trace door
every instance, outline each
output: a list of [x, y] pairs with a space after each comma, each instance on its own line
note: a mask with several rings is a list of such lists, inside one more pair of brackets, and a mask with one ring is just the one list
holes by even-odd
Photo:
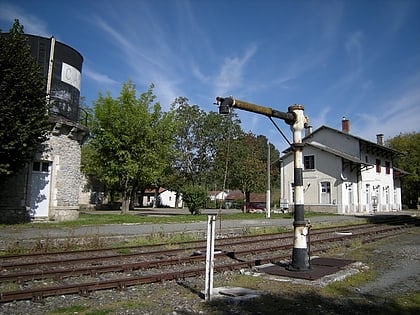
[[330, 204], [331, 202], [331, 201], [330, 182], [321, 182], [321, 204]]
[[365, 190], [366, 196], [366, 202], [365, 200], [366, 206], [366, 211], [368, 212], [370, 211], [372, 207], [371, 206], [371, 193], [370, 184], [366, 184], [366, 192]]
[[50, 175], [51, 162], [47, 161], [35, 161], [33, 163], [31, 181], [31, 187], [30, 204], [31, 214], [35, 217], [48, 217], [49, 211], [50, 191], [51, 173]]
[[353, 194], [353, 189], [354, 188], [350, 187], [348, 189], [348, 201], [349, 207], [348, 205], [349, 213], [352, 213], [354, 211]]

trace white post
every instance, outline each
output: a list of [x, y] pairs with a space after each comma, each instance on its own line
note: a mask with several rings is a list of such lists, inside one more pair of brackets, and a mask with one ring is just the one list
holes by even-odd
[[207, 238], [206, 261], [206, 268], [205, 291], [205, 301], [211, 301], [212, 294], [213, 288], [213, 281], [214, 259], [214, 251], [215, 233], [215, 229], [216, 215], [208, 215]]
[[268, 140], [267, 142], [268, 147], [267, 160], [267, 184], [266, 203], [266, 217], [269, 218], [270, 218], [271, 214], [271, 193], [270, 188], [271, 190], [270, 175], [270, 169], [271, 171], [270, 162], [271, 158], [270, 157], [270, 145]]
[[55, 36], [51, 37], [50, 50], [49, 62], [47, 78], [47, 87], [46, 92], [47, 96], [47, 102], [49, 105], [51, 98], [51, 90], [53, 73], [54, 57], [55, 51], [55, 47], [56, 41], [54, 37]]

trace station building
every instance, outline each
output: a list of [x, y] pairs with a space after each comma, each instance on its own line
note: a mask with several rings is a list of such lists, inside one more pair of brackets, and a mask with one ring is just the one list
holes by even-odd
[[[314, 131], [308, 128], [305, 136], [302, 140], [303, 145], [303, 163], [304, 167], [303, 174], [305, 211], [312, 211], [345, 214], [370, 213], [402, 210], [401, 189], [401, 177], [407, 173], [394, 167], [394, 161], [399, 152], [385, 146], [383, 134], [378, 134], [376, 143], [361, 138], [350, 133], [350, 121], [343, 117], [341, 130], [334, 129], [327, 126], [322, 126]], [[289, 148], [283, 152], [281, 172], [282, 192], [282, 201], [293, 209], [294, 185], [293, 149]]]

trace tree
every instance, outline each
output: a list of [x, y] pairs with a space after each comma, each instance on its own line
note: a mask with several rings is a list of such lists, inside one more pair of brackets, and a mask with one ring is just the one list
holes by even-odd
[[104, 96], [100, 95], [94, 104], [94, 116], [90, 127], [91, 129], [92, 137], [88, 143], [89, 149], [85, 150], [85, 158], [82, 170], [87, 174], [94, 174], [98, 180], [104, 183], [107, 187], [117, 189], [122, 192], [122, 212], [127, 214], [134, 193], [139, 190], [151, 187], [158, 187], [170, 160], [172, 155], [172, 146], [174, 129], [173, 116], [171, 112], [163, 113], [159, 103], [154, 103], [153, 84], [147, 92], [141, 94], [139, 98], [136, 97], [136, 90], [132, 82], [124, 83], [119, 98], [114, 99], [108, 94]]
[[411, 208], [416, 208], [420, 194], [419, 186], [420, 188], [420, 133], [416, 132], [410, 133], [403, 133], [391, 139], [387, 140], [387, 145], [391, 148], [403, 153], [398, 156], [394, 162], [396, 167], [409, 173], [402, 178], [402, 200], [404, 204]]
[[212, 187], [216, 185], [222, 188], [224, 166], [219, 165], [215, 162], [220, 151], [225, 149], [224, 145], [229, 138], [233, 138], [242, 133], [240, 126], [240, 122], [236, 115], [230, 116], [223, 116], [213, 112], [206, 113], [196, 105], [190, 105], [186, 97], [178, 97], [171, 106], [174, 112], [178, 127], [175, 136], [175, 149], [177, 153], [173, 162], [173, 177], [180, 186], [187, 185], [201, 185], [205, 187]]
[[50, 129], [48, 121], [48, 106], [46, 99], [45, 81], [36, 62], [32, 57], [23, 29], [18, 20], [15, 20], [10, 32], [5, 34], [0, 33], [0, 149], [0, 176], [11, 175], [16, 173], [28, 162], [32, 160], [36, 151], [45, 140]]
[[[267, 163], [266, 158], [264, 161], [264, 156], [266, 157], [263, 152], [267, 152], [268, 149], [262, 150], [261, 145], [261, 139], [250, 133], [249, 133], [234, 141], [233, 140], [231, 154], [235, 157], [231, 162], [229, 173], [232, 174], [229, 178], [229, 187], [234, 187], [239, 189], [245, 193], [246, 202], [250, 202], [250, 192], [256, 192], [263, 191], [266, 186], [267, 178]], [[265, 143], [265, 148], [267, 143], [267, 139], [263, 136]]]

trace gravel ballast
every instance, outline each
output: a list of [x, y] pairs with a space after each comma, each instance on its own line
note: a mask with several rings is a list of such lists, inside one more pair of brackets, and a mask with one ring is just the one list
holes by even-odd
[[[185, 279], [181, 282], [169, 281], [161, 283], [129, 287], [124, 290], [106, 290], [94, 292], [87, 296], [69, 295], [46, 298], [38, 302], [22, 301], [0, 304], [0, 314], [26, 315], [51, 314], [143, 314], [156, 315], [169, 314], [173, 315], [182, 314], [299, 314], [418, 314], [420, 310], [420, 285], [419, 281], [420, 263], [420, 228], [414, 228], [404, 234], [366, 245], [358, 245], [348, 248], [337, 249], [329, 255], [346, 259], [356, 259], [368, 267], [365, 272], [375, 273], [373, 281], [367, 276], [365, 283], [350, 283], [341, 291], [333, 295], [327, 294], [314, 286], [273, 281], [242, 275], [237, 272], [229, 272], [215, 275], [215, 286], [245, 287], [261, 292], [263, 296], [249, 301], [237, 302], [227, 299], [206, 304], [198, 293], [204, 289], [204, 278]], [[401, 303], [400, 299], [408, 296], [408, 300]]]

